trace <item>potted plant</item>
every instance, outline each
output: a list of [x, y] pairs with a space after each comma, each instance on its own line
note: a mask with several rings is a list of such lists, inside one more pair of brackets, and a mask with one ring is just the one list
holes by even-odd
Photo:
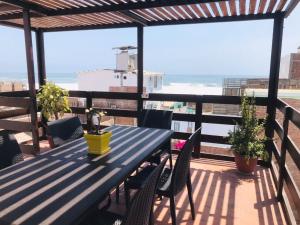
[[245, 95], [242, 99], [241, 110], [242, 118], [241, 123], [237, 124], [232, 132], [229, 132], [229, 142], [232, 146], [231, 148], [234, 153], [236, 165], [239, 171], [246, 173], [250, 173], [254, 171], [256, 167], [258, 158], [260, 158], [263, 160], [267, 160], [269, 157], [265, 147], [266, 137], [264, 133], [265, 118], [262, 122], [257, 118], [256, 111], [255, 101], [254, 97], [250, 98]]
[[46, 84], [42, 86], [37, 95], [38, 104], [41, 108], [41, 112], [44, 117], [47, 121], [51, 119], [53, 119], [57, 120], [64, 115], [65, 112], [71, 112], [69, 105], [68, 99], [69, 95], [68, 91], [58, 86], [51, 82], [47, 82]]
[[112, 132], [102, 131], [100, 128], [101, 118], [107, 114], [105, 111], [98, 110], [96, 109], [91, 108], [86, 110], [87, 118], [87, 120], [91, 122], [90, 123], [88, 133], [84, 135], [88, 145], [89, 153], [92, 154], [99, 155], [107, 153], [110, 149], [109, 145], [112, 134]]

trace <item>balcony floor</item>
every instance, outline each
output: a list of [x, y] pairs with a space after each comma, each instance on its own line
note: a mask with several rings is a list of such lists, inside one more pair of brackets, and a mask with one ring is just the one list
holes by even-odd
[[[176, 197], [177, 215], [177, 223], [181, 225], [220, 225], [224, 224], [229, 225], [276, 225], [287, 224], [285, 220], [281, 206], [275, 199], [275, 187], [269, 170], [262, 167], [258, 167], [254, 175], [245, 175], [241, 174], [236, 171], [234, 163], [229, 162], [205, 159], [193, 159], [191, 165], [191, 172], [193, 187], [193, 192], [196, 214], [196, 218], [194, 222], [192, 219], [186, 190]], [[155, 204], [155, 211], [156, 225], [166, 225], [171, 223], [168, 198], [164, 198], [162, 201], [157, 200]], [[124, 197], [121, 195], [121, 203], [117, 206], [114, 202], [110, 210], [119, 212], [124, 209], [123, 201]]]

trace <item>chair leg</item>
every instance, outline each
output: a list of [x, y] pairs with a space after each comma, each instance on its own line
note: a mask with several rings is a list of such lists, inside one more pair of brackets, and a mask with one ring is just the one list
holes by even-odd
[[116, 188], [116, 203], [119, 203], [120, 193], [120, 188], [118, 185]]
[[130, 190], [131, 189], [127, 188], [126, 184], [124, 184], [125, 199], [126, 210], [128, 210], [130, 205]]
[[169, 151], [169, 157], [170, 169], [173, 169], [172, 156], [172, 151], [170, 146]]
[[151, 209], [149, 220], [149, 225], [154, 225], [154, 220], [153, 209]]
[[195, 220], [195, 212], [193, 200], [192, 187], [190, 175], [188, 175], [187, 182], [188, 195], [191, 209], [192, 217], [193, 220]]
[[170, 208], [172, 220], [172, 225], [176, 225], [176, 212], [175, 203], [175, 199], [174, 195], [171, 195], [170, 198]]

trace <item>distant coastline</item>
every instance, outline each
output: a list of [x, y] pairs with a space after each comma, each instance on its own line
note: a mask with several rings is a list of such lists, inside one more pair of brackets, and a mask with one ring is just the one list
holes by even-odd
[[[253, 76], [231, 75], [206, 75], [172, 74], [165, 74], [163, 77], [163, 89], [159, 92], [164, 93], [168, 93], [191, 94], [198, 94], [221, 95], [222, 93], [222, 86], [224, 78], [266, 78], [263, 76]], [[46, 80], [51, 81], [64, 88], [70, 90], [78, 90], [77, 77], [76, 73], [49, 73]], [[5, 73], [1, 72], [0, 75], [0, 81], [22, 81], [27, 85], [26, 73], [11, 73], [13, 72]]]

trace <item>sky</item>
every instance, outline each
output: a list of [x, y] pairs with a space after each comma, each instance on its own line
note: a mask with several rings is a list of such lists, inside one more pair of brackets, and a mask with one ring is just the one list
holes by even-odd
[[[144, 68], [147, 70], [163, 72], [167, 74], [223, 75], [268, 76], [269, 70], [273, 24], [272, 20], [262, 20], [258, 21], [206, 24], [146, 27], [144, 33]], [[45, 33], [45, 40], [46, 64], [47, 73], [75, 73], [83, 71], [106, 68], [115, 68], [115, 51], [111, 48], [126, 45], [136, 45], [136, 28], [126, 29], [118, 29]], [[0, 73], [26, 72], [26, 63], [24, 37], [23, 30], [0, 26]], [[299, 4], [285, 22], [282, 55], [286, 55], [296, 51], [300, 44], [300, 31], [299, 27], [300, 15], [300, 7]]]

